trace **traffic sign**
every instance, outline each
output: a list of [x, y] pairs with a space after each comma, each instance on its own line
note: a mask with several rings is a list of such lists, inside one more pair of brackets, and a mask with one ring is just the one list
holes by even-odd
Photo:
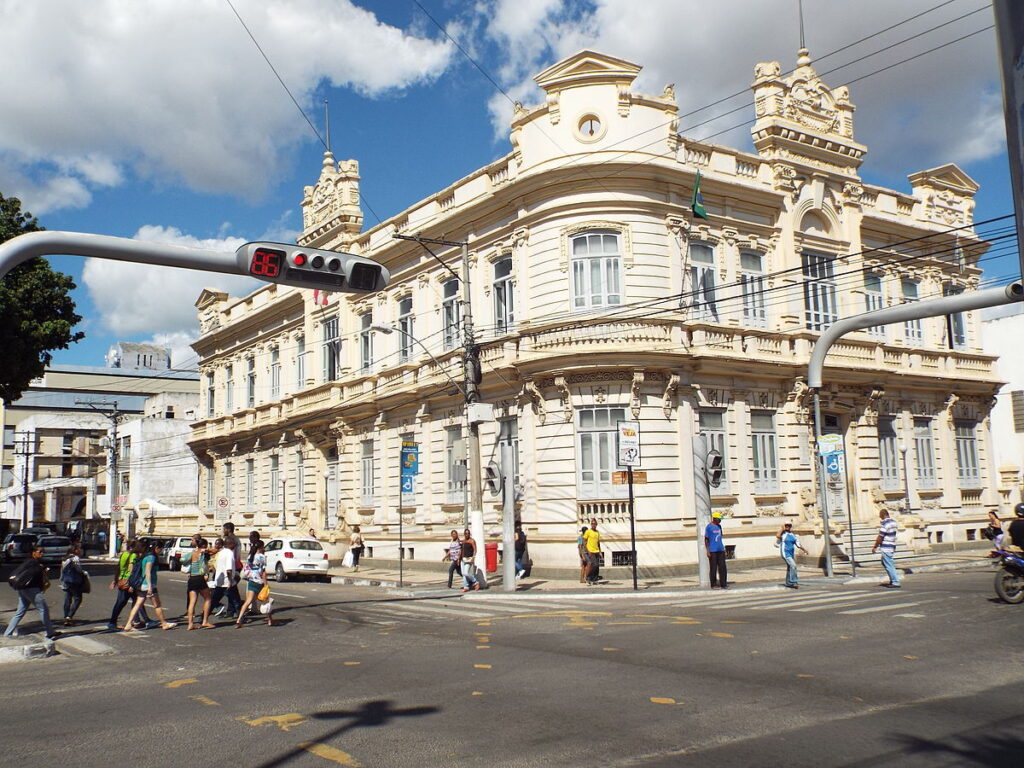
[[830, 474], [839, 474], [841, 471], [841, 453], [830, 453], [825, 456], [825, 463], [826, 471]]
[[216, 504], [216, 518], [219, 520], [227, 520], [230, 515], [230, 499], [226, 497], [218, 497]]
[[636, 467], [640, 465], [640, 450], [639, 421], [618, 421], [617, 426], [618, 466]]
[[415, 476], [411, 475], [402, 475], [401, 480], [401, 492], [404, 494], [412, 494], [415, 490]]

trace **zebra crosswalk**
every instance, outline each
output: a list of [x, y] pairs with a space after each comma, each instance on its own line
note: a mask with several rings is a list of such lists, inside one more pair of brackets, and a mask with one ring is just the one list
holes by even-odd
[[362, 622], [390, 626], [406, 622], [473, 622], [599, 614], [614, 617], [645, 611], [655, 619], [659, 610], [665, 610], [667, 619], [682, 611], [695, 617], [726, 611], [775, 611], [801, 613], [827, 613], [852, 616], [891, 613], [942, 601], [943, 595], [937, 592], [906, 593], [875, 588], [838, 590], [811, 587], [799, 592], [776, 590], [721, 592], [697, 592], [685, 596], [645, 597], [638, 601], [632, 597], [603, 600], [575, 600], [569, 596], [545, 598], [488, 597], [481, 599], [407, 599], [366, 603], [360, 603], [358, 608], [348, 607], [340, 610]]

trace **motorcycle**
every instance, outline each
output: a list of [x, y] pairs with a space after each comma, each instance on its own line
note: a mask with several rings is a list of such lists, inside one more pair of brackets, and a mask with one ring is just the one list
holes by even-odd
[[996, 575], [994, 585], [996, 593], [1003, 601], [1013, 604], [1019, 604], [1024, 602], [1024, 557], [1004, 550], [999, 550], [999, 564], [1000, 568]]

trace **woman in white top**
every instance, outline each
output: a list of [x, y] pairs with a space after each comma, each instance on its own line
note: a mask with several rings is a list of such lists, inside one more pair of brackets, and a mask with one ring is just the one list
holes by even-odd
[[354, 572], [359, 570], [359, 560], [362, 553], [364, 545], [359, 526], [355, 525], [352, 530], [353, 531], [350, 538], [350, 550], [352, 554], [352, 563]]

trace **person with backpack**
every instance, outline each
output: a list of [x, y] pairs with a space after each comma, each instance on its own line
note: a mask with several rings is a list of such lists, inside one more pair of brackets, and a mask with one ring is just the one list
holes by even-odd
[[527, 536], [523, 530], [521, 522], [515, 522], [515, 529], [514, 547], [515, 557], [515, 578], [519, 579], [527, 574], [523, 565], [527, 542]]
[[47, 639], [55, 639], [57, 635], [51, 624], [48, 607], [44, 595], [45, 590], [50, 586], [46, 567], [42, 564], [43, 550], [41, 546], [34, 546], [30, 555], [9, 577], [9, 584], [18, 594], [19, 604], [4, 633], [5, 639], [18, 636], [17, 628], [30, 606], [35, 606], [41, 617]]
[[128, 619], [121, 631], [135, 631], [133, 621], [147, 599], [151, 601], [162, 628], [166, 630], [173, 629], [177, 624], [166, 620], [158, 592], [157, 575], [157, 557], [160, 547], [159, 542], [155, 541], [146, 548], [144, 544], [144, 556], [134, 562], [128, 582], [129, 587], [135, 591], [135, 602], [129, 614]]
[[187, 612], [187, 629], [192, 630], [197, 628], [193, 621], [193, 615], [198, 596], [203, 598], [202, 621], [199, 628], [215, 628], [209, 620], [212, 599], [208, 584], [209, 559], [208, 554], [208, 541], [204, 538], [200, 538], [188, 561], [188, 572], [187, 591], [188, 595]]
[[[119, 556], [117, 569], [114, 578], [108, 588], [117, 591], [115, 601], [110, 618], [106, 627], [107, 631], [119, 631], [118, 623], [120, 615], [125, 605], [134, 602], [135, 592], [129, 585], [129, 579], [135, 562], [141, 558], [144, 548], [141, 542], [134, 540], [128, 540]], [[144, 606], [139, 609], [137, 617], [143, 627], [150, 628], [156, 627], [157, 623], [150, 620]]]
[[81, 547], [76, 543], [70, 547], [61, 567], [60, 580], [62, 588], [65, 592], [63, 626], [72, 626], [74, 616], [81, 604], [88, 582], [88, 575], [80, 565]]

